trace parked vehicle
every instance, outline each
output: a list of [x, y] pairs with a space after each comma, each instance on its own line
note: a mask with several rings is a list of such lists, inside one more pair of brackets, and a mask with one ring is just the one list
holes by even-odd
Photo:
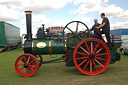
[[20, 28], [19, 28], [15, 26], [10, 24], [3, 21], [0, 21], [0, 53], [2, 51], [9, 50], [7, 51], [14, 49], [12, 48], [17, 48], [21, 47], [21, 43], [20, 32]]
[[123, 55], [128, 54], [128, 38], [127, 40], [123, 40], [122, 43], [121, 48], [120, 46], [120, 50]]
[[126, 28], [121, 28], [119, 29], [115, 29], [110, 31], [110, 34], [115, 36], [114, 39], [115, 40], [121, 40], [128, 39], [128, 29]]

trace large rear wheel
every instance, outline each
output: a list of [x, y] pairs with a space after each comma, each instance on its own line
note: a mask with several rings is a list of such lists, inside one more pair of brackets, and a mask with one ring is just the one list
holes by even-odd
[[79, 71], [87, 75], [96, 75], [102, 73], [108, 66], [110, 62], [111, 57], [110, 56], [110, 52], [108, 46], [102, 41], [98, 39], [94, 38], [88, 38], [90, 39], [86, 39], [80, 42], [76, 47], [74, 51], [74, 55], [73, 56], [75, 65]]

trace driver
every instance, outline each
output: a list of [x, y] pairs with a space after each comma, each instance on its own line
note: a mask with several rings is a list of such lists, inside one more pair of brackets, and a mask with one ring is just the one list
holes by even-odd
[[96, 28], [100, 26], [100, 24], [99, 24], [97, 19], [94, 19], [94, 24], [90, 30], [91, 31], [95, 30], [94, 31], [93, 38], [99, 38], [99, 32], [98, 34], [97, 30], [100, 30]]

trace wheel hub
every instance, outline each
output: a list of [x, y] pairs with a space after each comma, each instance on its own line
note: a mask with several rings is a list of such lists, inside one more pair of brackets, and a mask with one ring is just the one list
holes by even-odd
[[78, 33], [74, 33], [74, 36], [77, 37], [78, 35]]
[[28, 64], [24, 64], [24, 67], [27, 68], [28, 66]]
[[89, 59], [91, 59], [91, 60], [95, 58], [95, 54], [91, 53], [89, 55]]

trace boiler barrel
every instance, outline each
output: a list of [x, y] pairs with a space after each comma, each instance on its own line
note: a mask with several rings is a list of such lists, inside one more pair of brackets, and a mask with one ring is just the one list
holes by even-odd
[[63, 54], [67, 52], [67, 48], [66, 44], [60, 43], [59, 44], [54, 42], [54, 40], [33, 40], [32, 43], [32, 49], [33, 53], [37, 55], [38, 54]]

